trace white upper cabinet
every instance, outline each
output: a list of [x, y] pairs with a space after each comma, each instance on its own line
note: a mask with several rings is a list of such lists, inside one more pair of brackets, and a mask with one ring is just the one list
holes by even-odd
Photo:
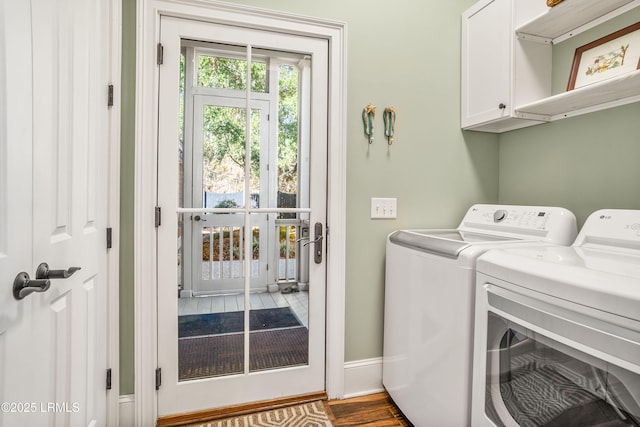
[[481, 0], [462, 15], [461, 126], [464, 129], [498, 133], [634, 102], [640, 101], [640, 70], [581, 88], [551, 96], [552, 46], [640, 5], [640, 0], [566, 0], [552, 8], [547, 8], [545, 0]]
[[518, 105], [551, 96], [551, 45], [526, 43], [516, 38], [514, 29], [518, 23], [527, 21], [544, 11], [547, 7], [543, 0], [532, 2], [508, 0], [481, 0], [462, 15], [462, 64], [461, 77], [462, 106], [461, 123], [462, 128], [491, 132], [502, 132], [536, 124], [540, 122], [519, 118], [515, 110]]

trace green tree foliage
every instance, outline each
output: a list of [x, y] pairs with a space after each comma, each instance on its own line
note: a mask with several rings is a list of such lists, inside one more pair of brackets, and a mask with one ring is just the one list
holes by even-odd
[[280, 66], [279, 81], [278, 156], [278, 183], [279, 191], [293, 194], [297, 193], [297, 174], [298, 152], [298, 113], [299, 109], [298, 104], [298, 99], [299, 85], [298, 78], [299, 74], [298, 69], [290, 65]]
[[[198, 85], [204, 87], [209, 87], [239, 90], [246, 90], [246, 83], [247, 63], [245, 60], [212, 56], [199, 55], [198, 78]], [[252, 77], [252, 92], [267, 92], [266, 63], [262, 62], [252, 62], [252, 67], [251, 71]]]
[[[242, 191], [245, 162], [245, 110], [241, 108], [206, 106], [204, 113], [204, 135], [203, 159], [205, 187], [207, 191], [220, 191], [216, 184], [224, 179], [227, 191]], [[278, 85], [279, 94], [278, 119], [278, 190], [287, 193], [297, 193], [298, 129], [298, 98], [299, 94], [298, 69], [291, 65], [282, 65], [279, 70]], [[198, 60], [197, 81], [199, 86], [245, 91], [247, 82], [247, 64], [246, 60], [205, 55], [199, 55]], [[253, 110], [251, 120], [251, 154], [250, 158], [251, 182], [250, 187], [252, 192], [258, 192], [260, 163], [260, 117], [258, 111]], [[253, 92], [267, 93], [268, 89], [267, 63], [255, 61], [251, 63], [251, 88]], [[181, 60], [181, 76], [184, 76], [184, 64]], [[184, 93], [181, 81], [181, 94]]]

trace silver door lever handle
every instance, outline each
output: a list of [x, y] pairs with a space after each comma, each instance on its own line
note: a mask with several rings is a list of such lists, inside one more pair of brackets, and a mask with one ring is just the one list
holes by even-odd
[[307, 241], [307, 242], [302, 245], [305, 246], [306, 246], [310, 244], [321, 242], [323, 240], [323, 236], [322, 235], [313, 240]]
[[72, 275], [77, 271], [81, 269], [80, 267], [71, 267], [66, 270], [51, 270], [47, 263], [41, 263], [38, 267], [36, 271], [36, 279], [64, 279], [68, 278]]
[[41, 279], [31, 280], [27, 272], [20, 272], [16, 277], [13, 284], [13, 295], [16, 300], [20, 300], [24, 298], [30, 294], [34, 292], [44, 292], [49, 289], [50, 285], [50, 280], [46, 279]]

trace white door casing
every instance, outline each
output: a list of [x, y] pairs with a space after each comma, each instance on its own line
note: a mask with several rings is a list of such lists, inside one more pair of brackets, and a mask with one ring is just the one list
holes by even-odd
[[216, 22], [326, 39], [329, 43], [329, 95], [331, 108], [328, 113], [329, 169], [327, 222], [330, 228], [326, 241], [327, 253], [326, 390], [331, 399], [344, 396], [344, 310], [346, 155], [346, 24], [338, 22], [306, 17], [209, 0], [206, 4], [199, 1], [149, 0], [138, 2], [137, 21], [136, 134], [135, 259], [135, 370], [136, 380], [135, 421], [137, 425], [149, 425], [155, 422], [158, 413], [155, 388], [155, 368], [157, 364], [157, 346], [156, 265], [153, 255], [157, 244], [153, 213], [156, 201], [154, 192], [158, 170], [156, 159], [158, 84], [159, 73], [156, 63], [160, 16], [177, 16], [201, 21]]
[[[0, 198], [0, 279], [6, 284], [0, 298], [0, 399], [5, 405], [0, 413], [0, 425], [106, 425], [106, 323], [107, 263], [106, 234], [109, 163], [107, 90], [109, 67], [110, 3], [102, 1], [55, 1], [33, 0], [29, 2], [1, 1], [0, 6], [0, 54], [3, 58], [0, 74], [0, 120], [4, 131], [0, 136]], [[52, 279], [48, 290], [31, 294], [20, 300], [14, 298], [11, 285], [20, 271], [35, 279], [37, 266], [44, 262], [53, 270], [66, 270], [73, 265], [82, 268], [67, 279]]]

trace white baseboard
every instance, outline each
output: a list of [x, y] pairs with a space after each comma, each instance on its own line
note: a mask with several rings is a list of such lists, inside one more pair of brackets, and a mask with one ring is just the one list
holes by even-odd
[[134, 426], [135, 424], [135, 395], [121, 395], [119, 398], [119, 426], [123, 427]]
[[377, 358], [365, 359], [348, 362], [344, 363], [345, 393], [344, 398], [361, 396], [380, 392], [385, 390], [382, 384], [382, 357]]

